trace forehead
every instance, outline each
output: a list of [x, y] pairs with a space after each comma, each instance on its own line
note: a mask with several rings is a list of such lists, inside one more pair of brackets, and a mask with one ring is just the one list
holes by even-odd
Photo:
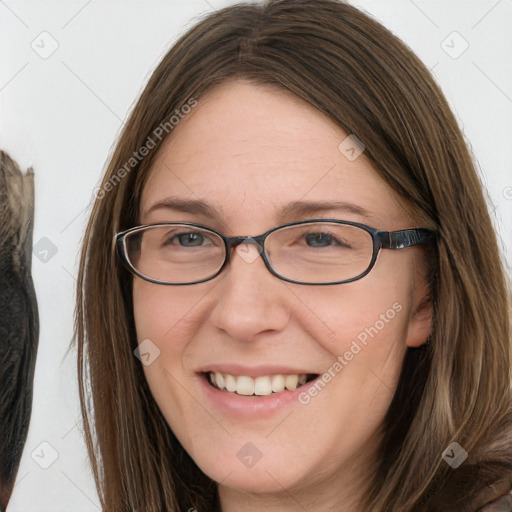
[[[198, 202], [207, 202], [215, 208], [214, 214], [229, 222], [244, 222], [253, 225], [264, 220], [272, 225], [283, 208], [291, 202], [340, 202], [354, 206], [344, 217], [359, 220], [387, 220], [389, 228], [403, 222], [406, 214], [403, 202], [375, 171], [363, 153], [357, 157], [360, 148], [353, 138], [320, 112], [290, 93], [242, 81], [235, 81], [223, 84], [201, 99], [191, 114], [177, 125], [157, 155], [143, 191], [140, 208], [142, 224], [166, 219], [155, 216], [157, 211], [148, 212], [152, 206], [170, 196]], [[357, 217], [357, 209], [366, 213], [368, 218]]]

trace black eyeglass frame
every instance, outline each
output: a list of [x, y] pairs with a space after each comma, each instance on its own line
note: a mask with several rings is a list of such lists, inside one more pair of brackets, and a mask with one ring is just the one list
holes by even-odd
[[[270, 273], [282, 280], [296, 284], [311, 285], [327, 285], [342, 284], [358, 280], [367, 275], [375, 265], [380, 249], [388, 249], [397, 250], [422, 244], [429, 244], [436, 241], [436, 235], [434, 231], [424, 228], [412, 228], [394, 231], [383, 231], [360, 223], [335, 219], [310, 219], [303, 221], [296, 221], [275, 227], [258, 236], [241, 236], [227, 237], [214, 229], [200, 224], [185, 222], [176, 222], [160, 223], [137, 226], [116, 234], [115, 241], [117, 249], [123, 263], [132, 273], [149, 282], [165, 285], [177, 286], [197, 284], [211, 280], [218, 276], [229, 263], [233, 248], [246, 242], [256, 244], [260, 247], [262, 251], [258, 251]], [[370, 263], [366, 270], [353, 278], [337, 281], [314, 283], [294, 280], [281, 275], [273, 269], [267, 257], [264, 244], [267, 237], [277, 230], [292, 226], [310, 224], [313, 223], [331, 223], [347, 225], [361, 228], [371, 235], [373, 242], [373, 251]], [[127, 257], [125, 239], [127, 235], [151, 227], [159, 227], [181, 225], [199, 228], [215, 234], [223, 240], [225, 247], [225, 255], [224, 262], [216, 273], [204, 279], [183, 283], [171, 283], [151, 278], [140, 273], [131, 263]]]

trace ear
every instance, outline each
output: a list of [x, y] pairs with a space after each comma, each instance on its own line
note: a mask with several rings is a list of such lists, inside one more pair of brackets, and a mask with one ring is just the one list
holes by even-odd
[[407, 332], [407, 347], [419, 347], [425, 344], [431, 332], [433, 317], [433, 309], [430, 290], [424, 278], [415, 280], [417, 283], [413, 292], [413, 304]]

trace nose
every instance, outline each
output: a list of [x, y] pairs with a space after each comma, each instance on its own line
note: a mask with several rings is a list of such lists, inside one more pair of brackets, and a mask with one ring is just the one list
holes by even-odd
[[230, 337], [242, 341], [252, 341], [264, 333], [276, 333], [285, 329], [289, 322], [291, 307], [289, 303], [291, 294], [281, 280], [269, 272], [260, 256], [258, 246], [250, 243], [236, 246], [232, 251], [230, 261], [224, 275], [212, 292], [217, 294], [217, 302], [210, 318], [216, 327], [227, 333]]

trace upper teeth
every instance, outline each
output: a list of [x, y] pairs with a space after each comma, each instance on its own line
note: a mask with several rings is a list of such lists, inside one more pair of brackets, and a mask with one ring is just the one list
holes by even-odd
[[269, 395], [273, 392], [282, 392], [285, 388], [288, 390], [293, 390], [306, 383], [307, 375], [300, 375], [296, 374], [286, 375], [279, 374], [271, 376], [261, 376], [254, 379], [248, 376], [236, 376], [229, 374], [225, 374], [218, 372], [210, 372], [209, 377], [212, 384], [219, 389], [247, 396], [254, 395], [261, 395], [259, 396]]

